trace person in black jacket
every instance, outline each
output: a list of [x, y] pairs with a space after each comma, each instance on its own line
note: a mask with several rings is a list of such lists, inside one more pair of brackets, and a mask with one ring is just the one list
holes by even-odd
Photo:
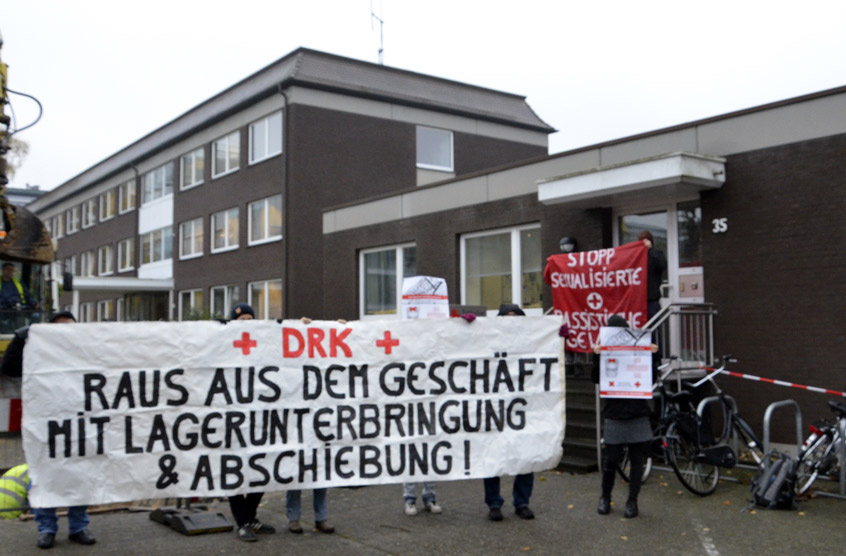
[[638, 235], [638, 240], [642, 241], [648, 248], [647, 275], [647, 319], [651, 319], [654, 315], [660, 311], [660, 300], [661, 296], [660, 287], [662, 283], [663, 277], [667, 269], [667, 262], [663, 252], [658, 249], [654, 248], [652, 232], [644, 230]]
[[[611, 510], [611, 494], [614, 484], [617, 466], [622, 462], [625, 451], [627, 447], [631, 464], [629, 490], [624, 515], [627, 519], [638, 516], [637, 498], [641, 487], [644, 466], [653, 435], [649, 417], [651, 408], [645, 399], [605, 398], [602, 414], [604, 418], [604, 440], [605, 448], [602, 466], [601, 494], [597, 510], [600, 515], [608, 515]], [[628, 324], [625, 319], [618, 315], [612, 315], [608, 320], [608, 326], [628, 328]], [[592, 378], [595, 383], [599, 384], [599, 356], [594, 358]], [[598, 344], [593, 349], [597, 355], [601, 349]], [[657, 350], [657, 346], [652, 344], [653, 353]]]

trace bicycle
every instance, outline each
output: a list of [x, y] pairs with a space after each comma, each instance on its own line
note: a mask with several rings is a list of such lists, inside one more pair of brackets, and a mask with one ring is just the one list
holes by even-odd
[[831, 400], [827, 403], [837, 415], [836, 419], [823, 421], [810, 426], [810, 435], [804, 442], [798, 457], [795, 486], [797, 494], [803, 494], [807, 492], [821, 474], [826, 474], [835, 480], [839, 478], [840, 468], [841, 463], [838, 458], [842, 450], [841, 422], [846, 421], [846, 404]]

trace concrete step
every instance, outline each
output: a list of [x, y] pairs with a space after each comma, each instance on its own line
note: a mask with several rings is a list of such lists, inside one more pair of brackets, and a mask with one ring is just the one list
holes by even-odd
[[590, 473], [598, 470], [598, 466], [595, 458], [580, 457], [574, 456], [569, 456], [565, 453], [557, 467], [557, 470], [583, 474]]

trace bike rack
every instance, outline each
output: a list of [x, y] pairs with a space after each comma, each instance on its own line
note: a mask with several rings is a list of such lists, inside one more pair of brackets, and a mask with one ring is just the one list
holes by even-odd
[[[702, 399], [699, 403], [696, 411], [700, 418], [703, 416], [705, 408], [711, 403], [720, 401], [720, 396], [711, 396]], [[729, 395], [724, 395], [724, 397], [731, 407], [735, 414], [738, 412], [737, 404], [734, 398]], [[738, 455], [738, 442], [733, 430], [731, 430], [731, 447], [734, 451]], [[756, 469], [758, 467], [751, 465], [738, 463], [736, 466], [752, 469]], [[731, 480], [727, 477], [720, 477], [722, 479]]]
[[797, 454], [801, 449], [803, 442], [802, 436], [803, 432], [801, 410], [799, 404], [793, 400], [789, 399], [771, 403], [767, 408], [765, 413], [763, 425], [764, 436], [762, 440], [763, 444], [763, 451], [765, 455], [770, 452], [770, 422], [772, 414], [777, 408], [784, 407], [794, 407], [794, 412], [796, 425], [797, 445]]

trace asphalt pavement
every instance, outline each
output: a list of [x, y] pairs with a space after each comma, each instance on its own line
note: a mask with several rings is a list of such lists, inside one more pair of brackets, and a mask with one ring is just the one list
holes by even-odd
[[[187, 536], [149, 519], [149, 512], [111, 511], [92, 515], [90, 528], [98, 543], [87, 548], [67, 540], [67, 520], [61, 517], [56, 546], [48, 550], [37, 549], [34, 521], [0, 520], [0, 554], [21, 556], [38, 554], [147, 555], [211, 555], [220, 554], [281, 555], [288, 554], [307, 555], [550, 554], [654, 554], [699, 555], [800, 554], [833, 555], [846, 553], [846, 500], [819, 497], [803, 500], [798, 510], [742, 510], [748, 506], [749, 484], [722, 481], [716, 493], [703, 499], [684, 490], [671, 472], [655, 470], [640, 494], [640, 516], [631, 520], [622, 517], [627, 485], [618, 483], [614, 491], [616, 504], [608, 517], [596, 514], [600, 474], [577, 475], [556, 471], [537, 473], [531, 504], [537, 519], [524, 521], [516, 516], [510, 503], [511, 477], [502, 480], [505, 519], [500, 522], [488, 521], [481, 480], [472, 480], [438, 483], [437, 493], [444, 512], [437, 516], [421, 510], [414, 518], [404, 515], [401, 485], [330, 489], [329, 497], [329, 520], [336, 528], [336, 534], [314, 532], [311, 512], [303, 513], [304, 535], [288, 533], [284, 492], [267, 493], [259, 510], [259, 519], [276, 527], [277, 534], [260, 536], [258, 542], [245, 543], [232, 532]], [[231, 515], [225, 499], [210, 502], [209, 510]], [[311, 492], [303, 493], [303, 509], [311, 509]]]

